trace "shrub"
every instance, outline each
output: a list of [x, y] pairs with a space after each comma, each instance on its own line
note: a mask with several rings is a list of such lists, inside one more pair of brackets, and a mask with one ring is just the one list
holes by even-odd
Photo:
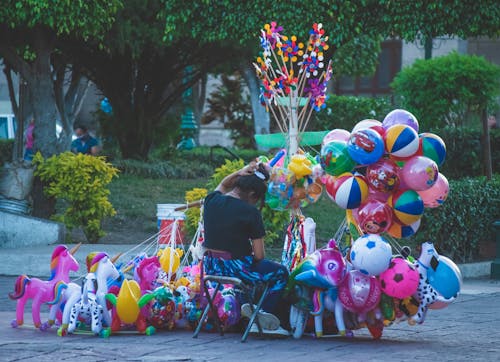
[[63, 214], [55, 214], [54, 219], [63, 223], [70, 230], [76, 227], [81, 227], [88, 241], [94, 243], [105, 234], [101, 228], [101, 223], [104, 217], [114, 215], [115, 211], [108, 199], [109, 191], [106, 187], [117, 174], [118, 170], [105, 161], [104, 157], [97, 157], [81, 154], [74, 154], [69, 151], [44, 160], [39, 152], [34, 157], [33, 162], [36, 168], [34, 173], [48, 185], [44, 190], [47, 196], [62, 200], [68, 204]]
[[414, 114], [419, 121], [423, 129], [428, 129], [434, 127], [442, 127], [447, 124], [452, 125], [463, 125], [477, 118], [484, 107], [488, 107], [491, 113], [495, 112], [495, 99], [499, 94], [498, 84], [500, 80], [500, 67], [489, 62], [482, 57], [471, 55], [463, 55], [453, 52], [448, 55], [426, 60], [418, 60], [410, 66], [403, 69], [399, 72], [391, 84], [396, 95], [400, 98], [401, 106]]
[[433, 209], [426, 209], [422, 218], [421, 227], [411, 239], [418, 244], [428, 240], [433, 240], [441, 254], [446, 255], [456, 262], [469, 262], [479, 260], [479, 243], [494, 240], [493, 222], [500, 219], [500, 176], [496, 175], [492, 180], [488, 181], [485, 177], [473, 178], [467, 178], [455, 181], [450, 181], [450, 191], [447, 199], [440, 207]]
[[337, 128], [344, 129], [351, 131], [354, 126], [363, 119], [376, 119], [380, 121], [393, 109], [389, 99], [381, 97], [377, 98], [346, 96], [339, 96], [331, 95], [327, 100], [325, 109], [315, 114], [315, 118], [312, 121], [312, 128], [319, 130], [329, 130]]
[[2, 166], [6, 163], [12, 161], [13, 151], [14, 140], [12, 139], [0, 139], [0, 166]]

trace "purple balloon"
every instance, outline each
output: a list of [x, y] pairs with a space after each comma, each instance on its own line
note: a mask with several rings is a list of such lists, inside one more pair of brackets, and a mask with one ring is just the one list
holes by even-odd
[[398, 124], [402, 124], [407, 125], [414, 129], [418, 134], [419, 126], [418, 121], [414, 115], [408, 111], [401, 109], [395, 109], [386, 115], [382, 123], [383, 129], [387, 129], [392, 126]]

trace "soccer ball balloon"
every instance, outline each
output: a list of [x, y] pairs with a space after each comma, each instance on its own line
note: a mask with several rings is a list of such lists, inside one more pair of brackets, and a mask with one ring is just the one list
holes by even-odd
[[416, 292], [419, 282], [419, 274], [415, 267], [404, 259], [399, 257], [395, 257], [391, 261], [388, 269], [383, 272], [379, 275], [380, 284], [383, 292], [388, 295], [399, 299], [403, 299], [412, 295]]
[[384, 238], [379, 235], [373, 234], [367, 234], [358, 238], [353, 244], [350, 253], [350, 259], [355, 269], [360, 271], [365, 274], [370, 275], [377, 276], [388, 268], [392, 257], [392, 250], [390, 245]]

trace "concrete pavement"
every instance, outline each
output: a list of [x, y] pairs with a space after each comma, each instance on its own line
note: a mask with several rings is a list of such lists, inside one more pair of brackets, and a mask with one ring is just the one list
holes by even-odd
[[[305, 361], [401, 361], [408, 360], [427, 361], [431, 360], [448, 361], [498, 361], [500, 357], [500, 282], [486, 279], [466, 279], [461, 294], [455, 302], [443, 309], [429, 311], [423, 325], [410, 326], [405, 322], [386, 327], [381, 340], [373, 340], [366, 329], [356, 330], [354, 338], [331, 337], [318, 339], [304, 335], [299, 341], [291, 338], [280, 340], [261, 339], [250, 337], [246, 343], [240, 343], [240, 334], [230, 333], [221, 337], [217, 334], [203, 332], [194, 340], [190, 331], [161, 331], [152, 336], [129, 334], [114, 335], [106, 339], [85, 335], [57, 336], [55, 329], [42, 332], [29, 327], [11, 328], [10, 322], [15, 316], [15, 303], [7, 298], [6, 293], [12, 290], [15, 277], [1, 276], [0, 284], [0, 361], [53, 361], [58, 360], [81, 361], [213, 361]], [[30, 308], [26, 308], [25, 319], [28, 323], [31, 319]]]

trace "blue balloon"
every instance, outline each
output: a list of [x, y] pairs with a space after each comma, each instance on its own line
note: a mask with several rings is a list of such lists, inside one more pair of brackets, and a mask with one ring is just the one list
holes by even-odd
[[384, 142], [379, 133], [371, 129], [367, 128], [368, 129], [362, 129], [351, 134], [347, 144], [347, 150], [350, 157], [356, 162], [361, 165], [368, 165], [376, 162], [381, 158], [385, 151], [385, 147]]
[[104, 113], [108, 114], [112, 114], [112, 107], [110, 103], [109, 104], [109, 100], [105, 97], [101, 102], [101, 109]]
[[458, 296], [461, 288], [462, 280], [462, 276], [458, 266], [446, 256], [440, 255], [438, 259], [439, 263], [435, 269], [431, 268], [427, 269], [427, 278], [432, 287], [447, 299]]

